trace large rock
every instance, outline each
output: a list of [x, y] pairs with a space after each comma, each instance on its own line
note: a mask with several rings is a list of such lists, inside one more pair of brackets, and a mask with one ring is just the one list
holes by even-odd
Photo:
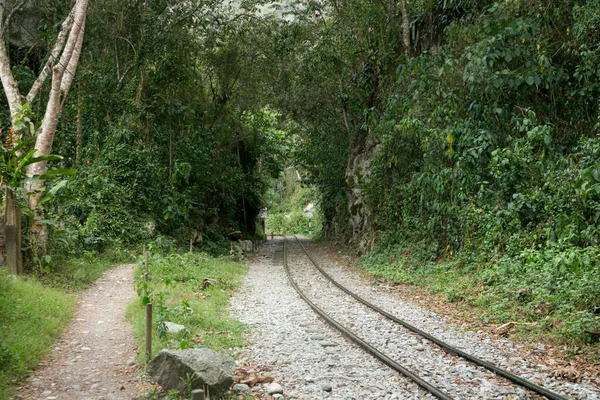
[[197, 349], [174, 350], [163, 350], [148, 364], [147, 371], [166, 391], [175, 389], [183, 392], [187, 389], [186, 382], [191, 382], [191, 389], [203, 389], [207, 386], [210, 392], [211, 397], [219, 398], [233, 384], [233, 376], [236, 365], [232, 357], [206, 348], [195, 348]]
[[245, 254], [252, 254], [253, 252], [253, 242], [250, 240], [243, 240], [242, 242], [243, 246], [243, 250]]
[[380, 145], [379, 139], [375, 135], [369, 134], [363, 134], [356, 137], [353, 144], [353, 149], [350, 155], [346, 170], [345, 178], [347, 187], [349, 221], [352, 229], [352, 242], [359, 244], [359, 255], [364, 254], [370, 250], [369, 248], [371, 241], [375, 235], [373, 228], [373, 219], [372, 210], [369, 209], [365, 189], [370, 183], [372, 171], [372, 167], [371, 163], [374, 157], [379, 153]]

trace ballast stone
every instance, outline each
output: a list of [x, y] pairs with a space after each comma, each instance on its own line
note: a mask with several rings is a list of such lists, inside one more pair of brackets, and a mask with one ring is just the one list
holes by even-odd
[[283, 394], [283, 388], [279, 383], [273, 382], [267, 388], [267, 394], [270, 395], [279, 394]]
[[164, 390], [178, 390], [182, 392], [187, 389], [186, 384], [192, 376], [191, 390], [202, 389], [207, 386], [212, 396], [219, 398], [232, 384], [236, 365], [234, 359], [230, 356], [216, 352], [207, 348], [195, 348], [197, 349], [174, 350], [163, 350], [147, 365], [147, 371]]

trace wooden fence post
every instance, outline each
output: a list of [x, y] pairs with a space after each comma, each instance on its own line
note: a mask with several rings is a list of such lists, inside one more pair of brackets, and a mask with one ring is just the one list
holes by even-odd
[[16, 201], [14, 194], [10, 189], [6, 188], [5, 193], [5, 210], [4, 214], [5, 230], [5, 236], [6, 240], [5, 244], [6, 252], [6, 264], [10, 269], [12, 274], [18, 275], [23, 272], [22, 256], [21, 250], [22, 244], [21, 215], [21, 211]]
[[205, 400], [205, 398], [204, 391], [200, 389], [197, 389], [192, 391], [192, 400]]
[[146, 327], [145, 344], [146, 362], [149, 362], [151, 357], [152, 351], [152, 303], [148, 303], [146, 306]]

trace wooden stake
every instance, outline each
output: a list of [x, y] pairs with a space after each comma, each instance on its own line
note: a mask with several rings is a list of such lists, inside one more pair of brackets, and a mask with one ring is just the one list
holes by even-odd
[[14, 275], [22, 274], [23, 270], [21, 247], [22, 247], [21, 240], [21, 210], [15, 198], [14, 192], [6, 187], [5, 192], [5, 208], [4, 212], [5, 234], [6, 264]]
[[145, 266], [145, 270], [146, 274], [148, 274], [149, 268], [148, 253], [144, 251]]
[[205, 400], [204, 391], [200, 389], [197, 389], [192, 391], [192, 400]]
[[152, 352], [152, 303], [147, 303], [146, 306], [146, 329], [145, 342], [146, 362], [149, 362]]

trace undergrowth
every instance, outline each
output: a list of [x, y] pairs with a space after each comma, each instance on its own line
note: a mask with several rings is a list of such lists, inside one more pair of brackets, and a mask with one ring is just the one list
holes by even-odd
[[[145, 304], [149, 302], [153, 303], [153, 333], [152, 356], [156, 355], [161, 349], [181, 349], [199, 347], [207, 347], [226, 353], [230, 348], [242, 346], [243, 325], [238, 321], [229, 317], [226, 310], [229, 298], [234, 290], [241, 284], [241, 280], [247, 270], [243, 264], [231, 261], [227, 258], [213, 258], [203, 253], [190, 253], [180, 254], [172, 253], [167, 255], [154, 254], [149, 257], [149, 267], [148, 282], [144, 278], [144, 260], [140, 261], [136, 274], [136, 282], [139, 299], [128, 308], [128, 316], [134, 327], [135, 337], [141, 349], [144, 349], [145, 327]], [[183, 325], [186, 330], [176, 334], [167, 333], [164, 323], [168, 321]], [[144, 354], [140, 353], [139, 357], [143, 358]]]
[[45, 284], [50, 286], [64, 289], [70, 291], [77, 291], [86, 289], [94, 282], [106, 271], [111, 268], [116, 264], [135, 261], [135, 256], [131, 251], [116, 247], [100, 253], [93, 251], [85, 251], [76, 257], [64, 257], [54, 256], [46, 268], [37, 268], [34, 272], [36, 276]]
[[527, 322], [527, 325], [517, 325], [517, 333], [531, 338], [548, 339], [555, 343], [566, 346], [574, 353], [586, 346], [600, 349], [598, 342], [600, 327], [600, 250], [595, 246], [579, 249], [554, 245], [540, 250], [526, 249], [515, 254], [496, 257], [479, 257], [459, 255], [445, 259], [436, 259], [435, 253], [425, 246], [414, 245], [405, 247], [397, 246], [377, 250], [362, 259], [367, 272], [387, 280], [425, 287], [432, 293], [440, 294], [451, 302], [469, 304], [483, 323], [496, 324], [511, 322]]

